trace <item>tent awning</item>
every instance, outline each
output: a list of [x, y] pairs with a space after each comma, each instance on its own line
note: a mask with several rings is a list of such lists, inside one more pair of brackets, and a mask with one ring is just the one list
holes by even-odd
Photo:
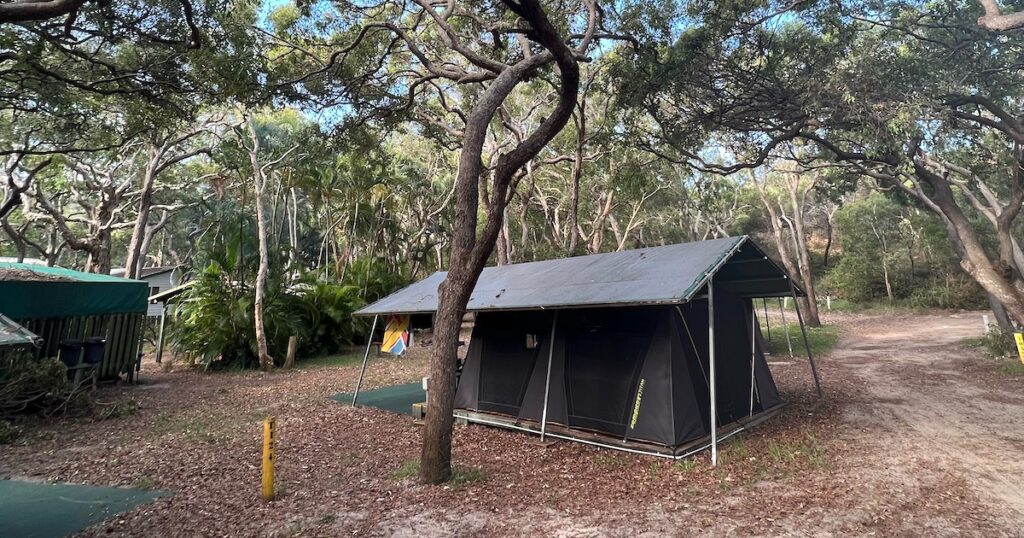
[[[744, 297], [776, 297], [790, 294], [790, 278], [748, 236], [741, 236], [631, 250], [485, 268], [469, 300], [467, 311], [527, 310], [608, 306], [631, 306], [686, 303], [699, 294], [710, 277], [715, 276], [716, 286], [721, 284], [732, 293]], [[437, 272], [430, 276], [357, 311], [356, 315], [432, 313], [437, 310], [437, 291], [447, 272]]]
[[14, 319], [21, 320], [36, 318], [61, 317], [146, 312], [149, 286], [146, 282], [95, 273], [87, 273], [63, 268], [2, 262], [0, 266], [0, 312]]

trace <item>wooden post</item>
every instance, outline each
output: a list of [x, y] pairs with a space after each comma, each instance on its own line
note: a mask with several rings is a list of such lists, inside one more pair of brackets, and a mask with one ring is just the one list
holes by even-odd
[[264, 428], [262, 474], [262, 497], [264, 501], [272, 501], [274, 497], [275, 461], [275, 435], [276, 423], [274, 417], [267, 417], [263, 424]]
[[297, 346], [297, 337], [293, 335], [289, 337], [286, 357], [285, 362], [283, 367], [286, 369], [291, 369], [294, 365]]
[[165, 300], [162, 305], [159, 327], [156, 355], [156, 363], [159, 364], [162, 362], [162, 358], [165, 335], [165, 325], [167, 313], [167, 303]]

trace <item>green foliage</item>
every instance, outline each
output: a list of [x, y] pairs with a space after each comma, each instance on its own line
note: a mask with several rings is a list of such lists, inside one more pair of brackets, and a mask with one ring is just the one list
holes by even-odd
[[[204, 367], [254, 367], [258, 365], [254, 314], [255, 294], [253, 286], [237, 280], [219, 264], [213, 263], [198, 276], [182, 301], [176, 316], [173, 337], [179, 349], [200, 359]], [[289, 336], [298, 337], [300, 357], [335, 353], [356, 341], [364, 339], [365, 323], [352, 317], [352, 312], [364, 304], [355, 287], [317, 281], [309, 275], [289, 284], [280, 272], [273, 272], [267, 283], [264, 321], [271, 352], [278, 364], [283, 364]]]
[[359, 339], [363, 339], [368, 329], [363, 321], [352, 317], [352, 313], [364, 304], [359, 288], [352, 285], [340, 285], [317, 281], [296, 286], [301, 291], [299, 295], [304, 312], [308, 313], [306, 330], [302, 342], [301, 349], [304, 356], [319, 355], [330, 353], [335, 353]]
[[[483, 469], [472, 467], [467, 467], [456, 465], [452, 469], [452, 474], [446, 485], [455, 488], [471, 483], [484, 481], [487, 477], [487, 473]], [[411, 478], [416, 478], [419, 474], [421, 465], [419, 460], [410, 460], [405, 462], [397, 469], [390, 474], [390, 479], [399, 481]]]
[[1015, 360], [1017, 356], [1017, 350], [1014, 338], [1013, 331], [1004, 330], [996, 325], [991, 325], [988, 332], [984, 335], [979, 337], [967, 339], [965, 343], [968, 347], [979, 348], [983, 350], [987, 356], [998, 359], [1010, 357]]
[[673, 468], [674, 468], [685, 473], [689, 473], [693, 471], [698, 467], [698, 463], [696, 459], [697, 458], [689, 457], [678, 461], [673, 464]]
[[831, 464], [828, 458], [826, 448], [811, 434], [806, 434], [796, 439], [787, 439], [779, 441], [770, 441], [768, 447], [769, 457], [776, 462], [790, 465], [805, 463], [814, 468], [828, 468]]
[[[774, 357], [778, 357], [789, 353], [786, 336], [788, 333], [795, 354], [800, 355], [805, 353], [804, 344], [799, 325], [795, 323], [790, 323], [783, 326], [771, 326], [771, 339], [768, 343], [768, 348]], [[827, 354], [836, 346], [839, 338], [839, 328], [830, 324], [814, 328], [806, 328], [808, 343], [812, 352], [816, 356]], [[761, 330], [767, 337], [767, 329]]]
[[420, 460], [410, 460], [405, 462], [397, 469], [390, 474], [390, 478], [394, 480], [401, 480], [417, 476], [420, 471]]
[[372, 258], [360, 258], [351, 262], [344, 273], [343, 282], [357, 291], [359, 296], [363, 297], [368, 302], [373, 302], [408, 284], [410, 279], [406, 276], [385, 265], [381, 260]]
[[913, 308], [973, 308], [985, 306], [979, 286], [961, 270], [943, 229], [934, 216], [882, 193], [872, 192], [866, 196], [849, 200], [835, 215], [835, 230], [843, 253], [837, 263], [828, 270], [819, 287], [821, 292], [864, 305], [884, 298]]

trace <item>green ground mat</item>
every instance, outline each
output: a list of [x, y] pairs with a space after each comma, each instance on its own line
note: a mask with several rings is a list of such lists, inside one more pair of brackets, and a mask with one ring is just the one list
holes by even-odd
[[[408, 384], [391, 386], [377, 389], [360, 391], [357, 405], [378, 408], [402, 414], [412, 415], [412, 404], [425, 402], [426, 394], [420, 382]], [[352, 393], [343, 393], [332, 396], [331, 398], [342, 403], [350, 404], [352, 400]]]
[[54, 484], [5, 480], [0, 480], [0, 536], [7, 537], [38, 538], [62, 537], [79, 532], [90, 526], [168, 494], [164, 492], [123, 488], [103, 487], [69, 484]]

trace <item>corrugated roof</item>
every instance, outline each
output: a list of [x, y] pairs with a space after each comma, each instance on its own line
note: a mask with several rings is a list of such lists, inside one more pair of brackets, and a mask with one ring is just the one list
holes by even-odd
[[[468, 303], [467, 311], [520, 310], [598, 306], [618, 306], [686, 303], [700, 291], [709, 276], [719, 272], [716, 284], [720, 282], [733, 292], [744, 296], [761, 297], [789, 295], [789, 277], [775, 264], [745, 235], [704, 241], [485, 268]], [[447, 272], [438, 272], [357, 311], [356, 316], [401, 313], [427, 313], [437, 310], [437, 290]]]

